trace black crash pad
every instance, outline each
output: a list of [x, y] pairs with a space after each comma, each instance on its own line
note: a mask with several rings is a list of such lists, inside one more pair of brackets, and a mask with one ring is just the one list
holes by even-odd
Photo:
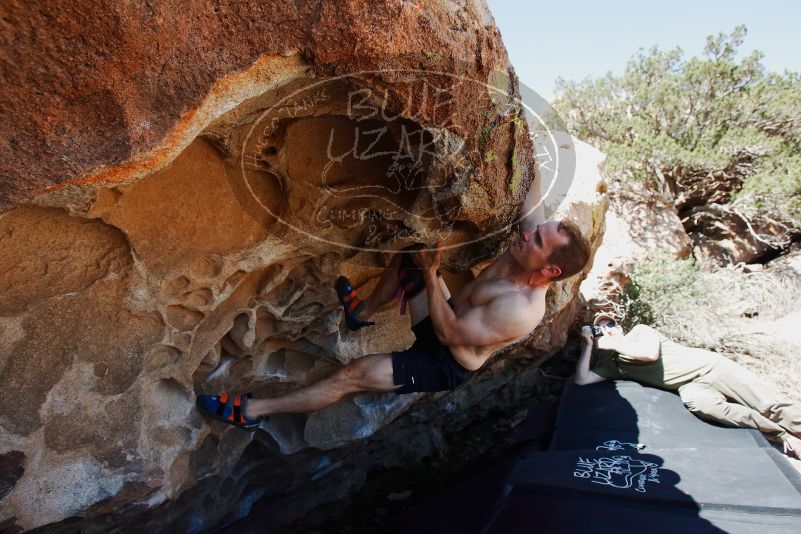
[[533, 490], [569, 495], [580, 494], [602, 496], [674, 507], [714, 507], [746, 511], [796, 514], [801, 518], [801, 484], [796, 487], [775, 462], [782, 460], [776, 450], [764, 448], [710, 449], [656, 449], [644, 454], [633, 451], [583, 451], [535, 453], [528, 456], [512, 482], [515, 493], [523, 493]]
[[[686, 410], [676, 394], [619, 380], [586, 386], [566, 386], [554, 416], [552, 406], [542, 404], [534, 406], [520, 433], [520, 447], [496, 464], [488, 464], [480, 474], [469, 478], [389, 522], [393, 531], [481, 533], [503, 534], [530, 533], [610, 534], [630, 530], [646, 530], [651, 534], [674, 533], [801, 534], [801, 475], [755, 430], [723, 428], [703, 422]], [[386, 532], [387, 522], [373, 531]], [[541, 445], [550, 438], [547, 451]]]
[[650, 534], [764, 534], [798, 534], [801, 523], [798, 517], [790, 516], [746, 513], [738, 511], [672, 508], [629, 503], [613, 499], [588, 498], [581, 495], [560, 496], [546, 491], [539, 493], [512, 494], [506, 500], [490, 524], [473, 531], [485, 533], [522, 534], [540, 533], [549, 534], [619, 534], [623, 532], [646, 532]]
[[692, 415], [684, 406], [677, 394], [645, 386], [629, 381], [616, 381], [583, 386], [567, 385], [563, 394], [557, 411], [555, 423], [556, 428], [549, 449], [558, 450], [630, 449], [638, 444], [643, 451], [660, 448], [749, 448], [770, 446], [761, 433], [755, 430], [727, 428], [706, 423]]
[[506, 497], [491, 520], [481, 528], [480, 532], [502, 533], [531, 532], [532, 521], [540, 532], [609, 533], [634, 529], [655, 532], [704, 532], [798, 534], [801, 530], [801, 475], [755, 430], [725, 428], [703, 422], [686, 410], [676, 394], [631, 382], [619, 381], [583, 386], [566, 386], [557, 409], [555, 427], [548, 451], [529, 453], [510, 479]]

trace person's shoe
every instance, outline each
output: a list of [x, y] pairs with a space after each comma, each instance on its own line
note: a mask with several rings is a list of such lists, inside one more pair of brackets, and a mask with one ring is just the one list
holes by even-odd
[[361, 321], [356, 317], [364, 308], [364, 303], [357, 295], [350, 281], [345, 276], [339, 276], [335, 283], [335, 288], [339, 301], [343, 306], [346, 323], [349, 330], [356, 331], [366, 326], [374, 325], [376, 323], [369, 321]]
[[797, 459], [801, 459], [801, 439], [788, 434], [783, 437], [783, 447], [784, 453]]
[[230, 394], [224, 391], [220, 396], [208, 395], [198, 395], [196, 402], [197, 408], [203, 413], [213, 418], [243, 429], [249, 431], [255, 431], [261, 422], [269, 419], [265, 417], [250, 418], [245, 416], [248, 399], [252, 398], [252, 393], [240, 394]]

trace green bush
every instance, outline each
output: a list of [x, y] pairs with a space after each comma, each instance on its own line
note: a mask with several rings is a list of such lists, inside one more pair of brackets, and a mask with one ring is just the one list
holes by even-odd
[[593, 144], [607, 154], [606, 172], [612, 179], [612, 187], [632, 181], [645, 182], [648, 190], [660, 194], [708, 180], [708, 189], [715, 190], [716, 182], [725, 181], [731, 189], [731, 198], [723, 201], [735, 203], [739, 211], [781, 220], [801, 229], [801, 74], [786, 72], [782, 74], [766, 72], [759, 51], [741, 57], [740, 50], [747, 29], [739, 25], [730, 35], [720, 34], [708, 37], [703, 56], [685, 59], [681, 49], [639, 51], [628, 63], [622, 76], [608, 75], [578, 82], [559, 80], [554, 107], [574, 135]]
[[664, 324], [666, 316], [675, 315], [687, 300], [688, 289], [699, 274], [695, 263], [692, 259], [677, 260], [668, 252], [659, 252], [651, 260], [641, 263], [632, 273], [632, 282], [625, 287], [627, 310], [626, 316], [630, 327], [640, 323], [649, 324], [655, 326]]
[[749, 272], [728, 268], [705, 271], [692, 259], [675, 259], [669, 252], [658, 252], [650, 259], [639, 264], [631, 275], [631, 283], [625, 287], [621, 300], [625, 317], [623, 324], [628, 328], [640, 323], [651, 325], [660, 330], [671, 333], [671, 337], [691, 345], [715, 349], [723, 348], [730, 337], [746, 330], [758, 320], [772, 321], [797, 310], [797, 304], [801, 298], [801, 281], [793, 269]]

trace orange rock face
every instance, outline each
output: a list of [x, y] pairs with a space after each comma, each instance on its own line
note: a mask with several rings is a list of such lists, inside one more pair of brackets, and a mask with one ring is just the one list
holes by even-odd
[[[280, 1], [256, 2], [167, 1], [126, 3], [6, 2], [0, 9], [2, 81], [0, 121], [0, 457], [4, 477], [0, 494], [0, 526], [31, 528], [78, 516], [104, 528], [129, 523], [186, 530], [214, 525], [237, 507], [235, 500], [252, 490], [265, 497], [328, 479], [330, 488], [281, 512], [284, 524], [320, 503], [344, 497], [364, 480], [324, 466], [357, 460], [367, 467], [431, 453], [443, 443], [419, 437], [421, 426], [466, 424], [481, 398], [506, 385], [520, 369], [499, 358], [479, 381], [454, 392], [426, 397], [361, 395], [309, 416], [278, 416], [254, 436], [203, 420], [193, 407], [196, 394], [232, 389], [275, 395], [315, 381], [358, 356], [406, 348], [412, 341], [407, 318], [389, 308], [376, 318], [379, 326], [353, 333], [344, 329], [332, 284], [339, 274], [348, 275], [367, 292], [394, 250], [414, 241], [446, 243], [446, 278], [457, 288], [470, 279], [469, 268], [497, 255], [520, 214], [536, 165], [515, 78], [491, 15], [482, 1]], [[549, 323], [535, 333], [536, 364], [564, 339], [577, 281], [558, 284], [549, 299]], [[596, 243], [603, 229], [603, 213], [595, 208], [594, 184], [585, 185], [589, 193], [546, 205], [547, 211], [572, 217]], [[404, 450], [384, 447], [392, 421]], [[218, 480], [228, 480], [229, 495], [221, 495]]]

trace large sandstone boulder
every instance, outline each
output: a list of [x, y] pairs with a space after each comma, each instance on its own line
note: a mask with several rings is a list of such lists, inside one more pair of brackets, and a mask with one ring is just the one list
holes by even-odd
[[758, 214], [746, 214], [731, 206], [715, 204], [710, 204], [689, 209], [684, 218], [685, 222], [684, 226], [694, 244], [694, 256], [705, 264], [724, 266], [730, 266], [742, 263], [757, 263], [785, 248], [789, 244], [792, 233], [791, 226]]
[[[0, 281], [0, 522], [4, 529], [32, 528], [76, 516], [101, 530], [125, 524], [152, 530], [194, 530], [247, 515], [253, 502], [271, 506], [270, 521], [279, 526], [324, 503], [338, 501], [360, 486], [371, 466], [410, 463], [448, 446], [444, 436], [498, 406], [519, 401], [537, 365], [565, 340], [580, 278], [557, 284], [549, 296], [548, 321], [524, 344], [495, 359], [483, 372], [454, 392], [420, 396], [360, 395], [314, 414], [275, 417], [254, 435], [204, 420], [193, 407], [196, 394], [234, 388], [270, 396], [313, 382], [355, 357], [409, 346], [408, 319], [390, 308], [377, 318], [379, 326], [351, 334], [342, 327], [332, 283], [343, 272], [368, 291], [393, 250], [413, 241], [445, 241], [447, 279], [456, 287], [470, 279], [470, 268], [498, 255], [513, 228], [537, 169], [517, 83], [490, 13], [483, 1], [304, 1], [251, 4], [167, 1], [160, 3], [11, 3], [4, 6], [1, 57], [5, 65], [1, 105]], [[545, 202], [549, 214], [574, 218], [596, 247], [602, 234], [605, 204], [597, 193], [598, 170], [570, 181], [573, 168], [563, 174], [572, 187]], [[550, 143], [567, 161], [576, 156], [571, 142]]]
[[744, 179], [743, 168], [748, 169], [748, 164], [741, 167], [735, 164], [728, 169], [713, 171], [686, 169], [680, 174], [669, 178], [674, 196], [674, 206], [686, 232], [692, 241], [694, 257], [702, 263], [711, 266], [731, 266], [743, 263], [757, 263], [786, 248], [797, 231], [791, 222], [777, 220], [771, 215], [752, 208], [744, 208], [735, 200], [736, 194], [742, 187]]
[[597, 252], [592, 270], [582, 285], [581, 291], [591, 310], [600, 311], [619, 298], [621, 289], [630, 282], [629, 277], [637, 264], [647, 259], [660, 251], [667, 251], [679, 258], [688, 257], [692, 248], [692, 242], [682, 228], [681, 223], [672, 207], [655, 204], [645, 204], [625, 199], [618, 198], [610, 201], [606, 217], [606, 229], [602, 243]]
[[[693, 250], [693, 241], [687, 233], [674, 205], [667, 203], [657, 195], [645, 190], [642, 183], [628, 183], [624, 185], [613, 184], [606, 216], [606, 228], [601, 245], [596, 252], [595, 259], [591, 270], [581, 287], [581, 292], [590, 312], [609, 311], [609, 306], [619, 300], [622, 290], [630, 281], [629, 277], [638, 263], [646, 260], [659, 252], [666, 252], [678, 258], [687, 257]], [[586, 144], [584, 149], [591, 155], [583, 159], [599, 161], [603, 160], [603, 154]], [[588, 313], [584, 320], [591, 320]]]

